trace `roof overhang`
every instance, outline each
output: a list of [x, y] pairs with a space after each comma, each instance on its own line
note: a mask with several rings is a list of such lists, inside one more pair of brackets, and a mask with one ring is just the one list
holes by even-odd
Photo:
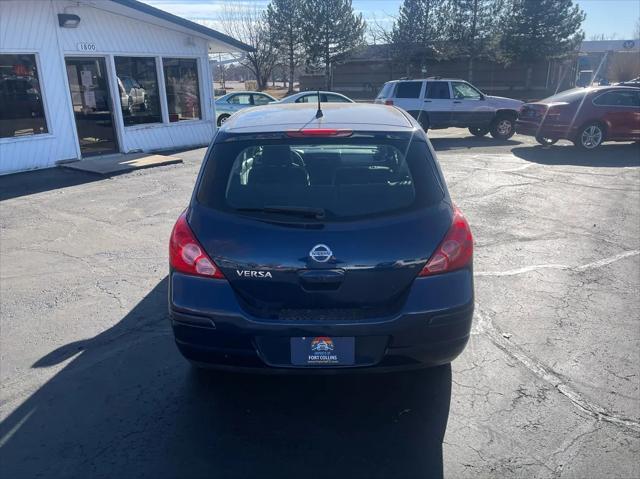
[[136, 0], [110, 0], [112, 2], [144, 14], [149, 15], [163, 22], [167, 22], [184, 29], [188, 30], [196, 35], [210, 40], [209, 53], [244, 52], [249, 52], [254, 50], [252, 47], [232, 37], [207, 27], [167, 12]]

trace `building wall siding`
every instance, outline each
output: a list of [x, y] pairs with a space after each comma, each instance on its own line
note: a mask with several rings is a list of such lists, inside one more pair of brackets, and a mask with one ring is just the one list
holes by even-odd
[[57, 21], [54, 17], [53, 6], [50, 2], [35, 1], [7, 2], [2, 1], [0, 5], [0, 53], [36, 53], [39, 69], [39, 80], [43, 97], [49, 133], [16, 139], [0, 139], [0, 174], [55, 165], [55, 161], [77, 158], [77, 148], [74, 131], [75, 124], [70, 113], [70, 96], [66, 86], [66, 74], [61, 54], [58, 48], [56, 32]]
[[[80, 154], [66, 75], [64, 56], [102, 56], [106, 58], [108, 72], [111, 77], [114, 72], [109, 66], [113, 56], [140, 55], [158, 57], [185, 57], [198, 59], [202, 120], [124, 128], [120, 111], [114, 111], [116, 132], [121, 152], [148, 151], [203, 145], [208, 144], [216, 131], [212, 103], [212, 86], [208, 54], [209, 40], [180, 27], [163, 26], [143, 15], [107, 1], [93, 2], [96, 6], [51, 0], [22, 1], [2, 0], [0, 4], [0, 53], [35, 53], [38, 59], [40, 84], [44, 102], [49, 133], [27, 137], [0, 139], [0, 174], [53, 166], [60, 160], [78, 159]], [[57, 14], [64, 12], [68, 6], [67, 13], [75, 13], [81, 17], [79, 28], [62, 28], [58, 26]], [[80, 42], [90, 42], [96, 45], [96, 52], [82, 52], [77, 49]], [[116, 99], [115, 82], [111, 79], [111, 96]]]
[[[78, 14], [81, 18], [81, 22], [77, 28], [60, 28], [60, 40], [62, 50], [66, 53], [77, 53], [77, 43], [82, 42], [91, 42], [96, 44], [96, 52], [108, 53], [139, 54], [146, 54], [150, 52], [162, 53], [166, 55], [197, 56], [207, 51], [206, 39], [189, 35], [179, 31], [160, 27], [150, 23], [146, 23], [123, 13], [115, 13], [109, 10], [112, 2], [97, 2], [97, 7], [83, 6], [70, 8], [70, 12]], [[64, 12], [65, 2], [54, 2], [55, 14]], [[193, 44], [187, 43], [190, 36]], [[55, 18], [51, 21], [57, 22]], [[112, 7], [117, 8], [117, 4]]]

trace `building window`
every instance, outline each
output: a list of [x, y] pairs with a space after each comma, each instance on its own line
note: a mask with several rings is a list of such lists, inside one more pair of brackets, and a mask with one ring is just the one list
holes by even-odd
[[115, 63], [118, 87], [118, 93], [125, 126], [149, 123], [162, 123], [157, 75], [155, 58], [131, 57], [115, 57]]
[[163, 58], [163, 62], [169, 117], [169, 122], [175, 122], [183, 120], [192, 120], [201, 118], [200, 96], [199, 89], [197, 59], [187, 59]]
[[34, 54], [0, 54], [0, 138], [27, 136], [48, 133], [35, 55]]

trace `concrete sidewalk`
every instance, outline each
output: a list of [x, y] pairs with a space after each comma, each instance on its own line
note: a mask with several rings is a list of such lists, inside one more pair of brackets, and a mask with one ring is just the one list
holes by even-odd
[[125, 173], [139, 169], [143, 169], [174, 164], [182, 163], [182, 158], [175, 156], [168, 156], [159, 154], [141, 153], [131, 153], [129, 154], [117, 154], [94, 157], [72, 162], [60, 164], [61, 167], [97, 174], [104, 176], [111, 176]]

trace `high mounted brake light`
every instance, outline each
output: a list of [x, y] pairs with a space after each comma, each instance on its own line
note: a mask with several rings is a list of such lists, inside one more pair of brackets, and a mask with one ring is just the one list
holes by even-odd
[[473, 237], [467, 220], [458, 208], [454, 206], [454, 213], [452, 223], [446, 235], [436, 250], [421, 271], [419, 276], [426, 276], [448, 272], [466, 267], [471, 261], [473, 253]]
[[170, 238], [169, 255], [170, 264], [173, 269], [182, 273], [220, 279], [225, 279], [221, 271], [209, 257], [195, 237], [186, 219], [186, 209], [179, 217], [175, 224]]
[[287, 136], [295, 138], [308, 137], [347, 137], [352, 135], [354, 131], [347, 129], [338, 129], [316, 128], [309, 129], [291, 130], [286, 132]]
[[384, 104], [387, 105], [392, 106], [394, 105], [394, 101], [389, 99], [385, 100]]

